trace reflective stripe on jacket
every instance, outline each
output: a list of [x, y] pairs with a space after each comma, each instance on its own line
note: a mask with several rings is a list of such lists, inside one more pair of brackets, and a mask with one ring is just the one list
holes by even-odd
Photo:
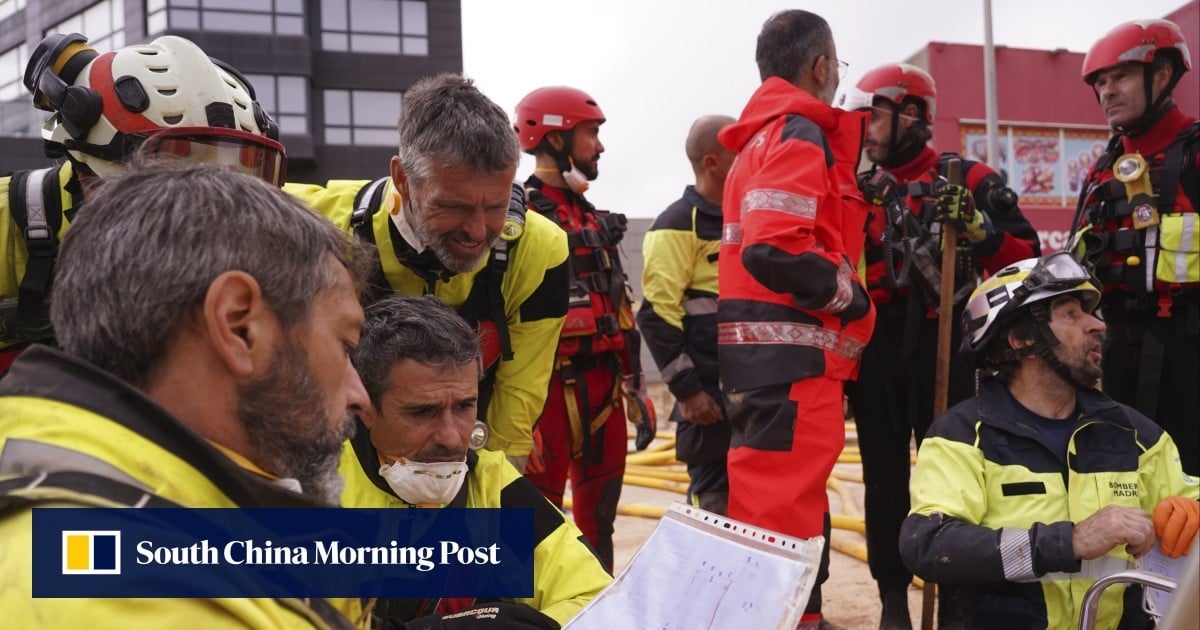
[[[958, 599], [965, 614], [1001, 619], [1013, 614], [1011, 627], [1076, 628], [1084, 594], [1097, 577], [1127, 568], [1130, 559], [1119, 546], [1102, 558], [1082, 562], [1073, 558], [1072, 527], [1105, 506], [1113, 503], [1152, 512], [1160, 500], [1173, 495], [1198, 498], [1197, 479], [1183, 474], [1174, 442], [1161, 428], [1134, 410], [1092, 390], [1078, 392], [1076, 417], [1065, 460], [1048, 448], [1034, 428], [1018, 423], [1018, 404], [1001, 382], [988, 380], [977, 396], [953, 407], [933, 424], [921, 446], [910, 486], [912, 510], [901, 528], [900, 549], [906, 565], [925, 580], [960, 584]], [[1122, 613], [1121, 588], [1109, 588], [1101, 600], [1099, 628], [1114, 628]]]
[[684, 398], [702, 390], [705, 384], [715, 389], [718, 381], [717, 348], [717, 263], [721, 232], [722, 218], [720, 207], [705, 200], [689, 184], [681, 198], [670, 205], [655, 221], [645, 236], [642, 250], [644, 258], [642, 288], [644, 298], [637, 315], [638, 327], [670, 390], [676, 398]]
[[856, 294], [863, 291], [856, 270], [863, 248], [867, 209], [854, 177], [868, 114], [835, 109], [776, 76], [765, 80], [747, 105], [738, 122], [723, 129], [718, 136], [723, 145], [739, 153], [725, 184], [723, 240], [719, 258], [719, 334], [721, 373], [726, 387], [735, 391], [794, 381], [818, 375], [844, 380], [855, 376], [860, 355], [873, 330], [875, 312], [868, 300], [862, 312], [847, 311]]
[[[46, 472], [78, 471], [107, 477], [187, 507], [326, 507], [244, 470], [135, 389], [55, 350], [35, 345], [18, 359], [0, 385], [0, 479]], [[323, 618], [308, 602], [297, 599], [237, 598], [207, 599], [32, 599], [32, 509], [15, 504], [0, 512], [0, 573], [10, 578], [0, 593], [5, 626], [77, 628], [120, 625], [131, 627], [278, 628], [348, 627], [350, 622], [325, 605], [331, 615]], [[104, 504], [90, 498], [60, 491], [53, 499], [35, 504], [78, 507]]]

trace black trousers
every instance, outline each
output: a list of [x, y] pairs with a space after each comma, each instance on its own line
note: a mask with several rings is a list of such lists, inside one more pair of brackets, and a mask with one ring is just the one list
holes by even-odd
[[[906, 308], [902, 302], [881, 307], [873, 336], [864, 352], [857, 381], [848, 383], [846, 389], [853, 409], [862, 461], [864, 484], [864, 505], [869, 569], [881, 592], [905, 591], [913, 576], [901, 560], [898, 541], [901, 523], [909, 512], [910, 447], [914, 436], [919, 445], [932, 422], [937, 348], [937, 320], [926, 318], [922, 309], [916, 309], [915, 319], [910, 320], [906, 332]], [[956, 309], [948, 397], [949, 406], [974, 395], [973, 371], [966, 368], [956, 356], [959, 340]]]
[[1190, 304], [1182, 303], [1176, 315], [1170, 318], [1157, 318], [1150, 312], [1134, 315], [1112, 311], [1109, 307], [1105, 307], [1107, 330], [1103, 361], [1103, 390], [1114, 399], [1138, 409], [1165, 429], [1179, 448], [1183, 470], [1190, 475], [1200, 475], [1200, 363], [1200, 315], [1190, 310], [1198, 308], [1194, 299]]

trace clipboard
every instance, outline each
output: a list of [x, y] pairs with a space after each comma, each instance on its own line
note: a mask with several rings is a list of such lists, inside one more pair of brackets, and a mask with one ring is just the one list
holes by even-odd
[[639, 628], [665, 630], [693, 630], [731, 628], [777, 628], [791, 630], [797, 626], [814, 585], [824, 538], [799, 539], [708, 512], [682, 502], [672, 504], [649, 537], [616, 579], [564, 626], [564, 630], [611, 630], [615, 628]]

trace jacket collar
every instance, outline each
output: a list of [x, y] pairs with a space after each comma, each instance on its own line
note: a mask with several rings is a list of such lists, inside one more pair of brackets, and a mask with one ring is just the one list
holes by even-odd
[[722, 217], [721, 205], [711, 203], [697, 192], [694, 185], [687, 185], [684, 190], [683, 197], [685, 201], [693, 206], [702, 214], [719, 218]]
[[0, 384], [0, 396], [25, 396], [62, 402], [107, 418], [177, 456], [202, 473], [222, 493], [240, 507], [329, 507], [325, 504], [282, 488], [240, 467], [162, 407], [128, 384], [88, 363], [59, 350], [36, 344], [21, 354]]
[[[1006, 385], [995, 379], [988, 378], [982, 382], [977, 397], [977, 414], [982, 423], [1012, 431], [1019, 431], [1015, 419], [1020, 417], [1019, 404]], [[1106, 395], [1096, 390], [1082, 390], [1076, 389], [1076, 410], [1084, 417], [1097, 417], [1129, 427], [1133, 426], [1125, 414], [1119, 413], [1119, 405]]]

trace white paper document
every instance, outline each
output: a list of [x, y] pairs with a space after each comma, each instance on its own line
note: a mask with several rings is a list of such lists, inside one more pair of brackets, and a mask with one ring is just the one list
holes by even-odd
[[629, 628], [671, 630], [796, 628], [813, 587], [824, 538], [798, 539], [717, 515], [678, 502], [670, 507], [651, 535], [618, 577], [565, 626], [564, 630], [612, 630]]
[[[1176, 559], [1171, 559], [1161, 552], [1159, 543], [1155, 543], [1149, 552], [1140, 559], [1139, 566], [1142, 570], [1154, 573], [1171, 579], [1178, 582], [1182, 576], [1187, 556], [1182, 556]], [[1146, 586], [1144, 590], [1144, 610], [1156, 618], [1160, 618], [1165, 615], [1169, 608], [1173, 593]], [[1193, 552], [1197, 549], [1193, 545]]]

